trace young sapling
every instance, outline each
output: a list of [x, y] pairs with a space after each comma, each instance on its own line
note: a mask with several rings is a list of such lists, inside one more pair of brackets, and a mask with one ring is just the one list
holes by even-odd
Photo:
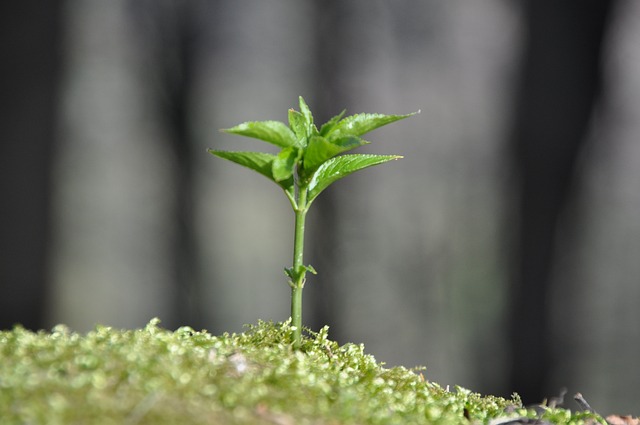
[[305, 219], [311, 205], [321, 192], [334, 182], [356, 171], [403, 157], [396, 155], [346, 154], [345, 152], [369, 143], [360, 137], [380, 127], [411, 116], [418, 112], [404, 115], [358, 114], [344, 117], [345, 111], [333, 117], [318, 129], [314, 122], [312, 114], [304, 99], [299, 97], [299, 112], [291, 108], [288, 112], [288, 125], [278, 121], [262, 121], [246, 122], [222, 131], [257, 139], [273, 144], [281, 149], [278, 154], [260, 152], [207, 150], [212, 154], [256, 171], [275, 183], [282, 189], [289, 200], [295, 215], [293, 265], [285, 269], [292, 290], [291, 303], [291, 322], [293, 329], [293, 347], [299, 349], [301, 341], [302, 317], [302, 292], [305, 284], [307, 272], [317, 273], [311, 265], [305, 265], [303, 260]]

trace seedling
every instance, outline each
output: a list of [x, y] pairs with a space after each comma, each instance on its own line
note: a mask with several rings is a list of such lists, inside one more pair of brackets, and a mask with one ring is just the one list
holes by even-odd
[[293, 266], [285, 269], [292, 290], [291, 303], [291, 322], [293, 330], [293, 346], [299, 349], [301, 341], [302, 317], [302, 293], [308, 271], [316, 275], [316, 270], [310, 265], [305, 265], [303, 261], [305, 219], [311, 205], [321, 192], [334, 182], [356, 171], [403, 157], [396, 155], [343, 154], [348, 151], [369, 143], [360, 137], [380, 127], [411, 116], [416, 113], [402, 115], [360, 114], [344, 117], [344, 110], [317, 129], [311, 111], [301, 96], [299, 102], [300, 112], [293, 109], [288, 110], [288, 125], [278, 121], [266, 121], [246, 122], [222, 131], [258, 139], [282, 148], [278, 154], [259, 152], [234, 152], [209, 149], [209, 153], [256, 171], [275, 183], [282, 189], [289, 200], [295, 214]]

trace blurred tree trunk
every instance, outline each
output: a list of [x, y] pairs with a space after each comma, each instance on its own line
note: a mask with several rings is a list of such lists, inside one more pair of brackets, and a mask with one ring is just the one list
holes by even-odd
[[550, 323], [548, 299], [554, 265], [558, 221], [572, 192], [574, 171], [577, 158], [584, 144], [592, 113], [600, 91], [602, 46], [613, 1], [597, 0], [582, 1], [530, 0], [525, 3], [526, 34], [519, 91], [516, 102], [516, 114], [511, 142], [513, 164], [516, 175], [517, 195], [514, 208], [518, 220], [513, 250], [515, 268], [510, 287], [509, 337], [511, 364], [508, 381], [509, 391], [517, 391], [526, 402], [539, 402], [545, 397], [558, 391], [549, 387], [548, 379], [554, 367], [552, 331]]
[[48, 300], [50, 279], [49, 264], [51, 229], [52, 170], [55, 148], [57, 109], [61, 63], [62, 1], [52, 0], [44, 2], [4, 2], [0, 9], [0, 140], [0, 328], [9, 328], [17, 322], [32, 330], [45, 327], [45, 308]]
[[[339, 219], [338, 200], [339, 194], [333, 186], [314, 202], [310, 219], [311, 234], [310, 241], [314, 242], [310, 249], [309, 261], [318, 271], [318, 276], [311, 276], [305, 289], [306, 297], [312, 304], [311, 315], [308, 321], [311, 328], [317, 329], [325, 325], [330, 325], [332, 339], [341, 341], [340, 324], [339, 284], [336, 271], [341, 261], [339, 245]], [[345, 70], [342, 58], [347, 32], [342, 2], [338, 0], [314, 0], [313, 18], [313, 79], [311, 83], [314, 88], [310, 105], [318, 127], [347, 106], [349, 92], [342, 82]]]
[[169, 266], [173, 282], [171, 297], [174, 301], [174, 317], [167, 320], [169, 327], [185, 324], [198, 328], [205, 327], [203, 323], [199, 280], [196, 243], [194, 189], [194, 151], [196, 144], [191, 122], [196, 74], [202, 31], [199, 13], [202, 5], [200, 1], [188, 2], [171, 0], [155, 1], [134, 2], [146, 45], [150, 47], [152, 94], [156, 103], [159, 120], [166, 133], [173, 165], [173, 235], [169, 252], [170, 262]]

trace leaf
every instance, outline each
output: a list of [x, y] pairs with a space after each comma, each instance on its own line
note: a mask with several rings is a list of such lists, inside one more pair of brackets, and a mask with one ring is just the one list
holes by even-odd
[[314, 174], [309, 185], [308, 200], [309, 204], [326, 188], [334, 182], [352, 173], [368, 167], [384, 163], [385, 162], [402, 158], [402, 156], [394, 155], [347, 154], [347, 155], [338, 156], [330, 159], [323, 163]]
[[295, 275], [292, 267], [285, 267], [284, 269], [285, 275], [289, 277], [291, 280], [295, 280]]
[[368, 113], [352, 115], [345, 118], [340, 121], [328, 132], [327, 137], [330, 141], [345, 136], [360, 136], [385, 125], [404, 119], [419, 113], [419, 111], [414, 113], [403, 115], [395, 115], [373, 114]]
[[277, 157], [274, 155], [268, 153], [258, 152], [233, 152], [208, 149], [208, 152], [215, 156], [225, 159], [253, 170], [261, 174], [277, 184], [287, 192], [293, 195], [294, 185], [294, 180], [292, 176], [287, 179], [277, 180], [273, 173], [273, 164]]
[[299, 280], [300, 276], [304, 277], [307, 272], [311, 272], [312, 274], [317, 275], [318, 274], [314, 267], [310, 265], [304, 266], [306, 265], [300, 265], [296, 270], [292, 267], [285, 267], [284, 269], [285, 275], [289, 277], [293, 281]]
[[313, 124], [314, 123], [312, 114], [308, 106], [304, 100], [302, 96], [299, 96], [299, 101], [300, 111], [303, 116], [305, 120], [305, 124], [307, 128], [310, 128]]
[[301, 153], [299, 149], [295, 147], [289, 147], [283, 149], [276, 157], [273, 161], [272, 168], [273, 178], [278, 182], [292, 177], [297, 163], [301, 157]]
[[372, 143], [358, 137], [350, 136], [340, 138], [336, 139], [331, 142], [332, 143], [339, 146], [343, 149], [342, 153], [360, 146], [366, 145]]
[[301, 112], [297, 111], [293, 109], [289, 109], [288, 114], [289, 126], [296, 136], [298, 140], [298, 145], [304, 146], [304, 142], [307, 137], [307, 128], [305, 123], [305, 119]]
[[617, 415], [610, 415], [606, 417], [607, 423], [611, 425], [640, 425], [640, 419], [636, 417], [637, 418], [627, 415], [623, 416]]
[[320, 131], [320, 135], [324, 136], [331, 132], [331, 131], [344, 115], [346, 113], [346, 109], [344, 109], [341, 113], [331, 118], [331, 119], [321, 126]]
[[314, 267], [310, 264], [306, 266], [302, 266], [307, 272], [311, 272], [312, 274], [316, 275], [318, 274]]
[[233, 134], [242, 135], [248, 137], [259, 139], [283, 148], [297, 145], [297, 140], [293, 131], [283, 123], [278, 121], [255, 121], [253, 122], [246, 122], [231, 128], [222, 130], [222, 131]]
[[310, 138], [306, 151], [305, 149], [303, 166], [306, 171], [310, 171], [315, 169], [327, 160], [339, 154], [363, 145], [368, 143], [359, 138], [351, 136], [340, 138], [330, 143], [326, 138], [319, 136], [314, 136]]

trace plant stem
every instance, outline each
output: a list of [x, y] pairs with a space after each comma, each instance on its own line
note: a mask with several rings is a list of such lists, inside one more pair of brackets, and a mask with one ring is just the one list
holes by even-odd
[[293, 346], [295, 349], [299, 349], [301, 344], [301, 336], [302, 316], [301, 318], [302, 310], [302, 296], [303, 286], [293, 286], [292, 289], [291, 306], [292, 326], [294, 327], [293, 332]]
[[292, 326], [294, 327], [293, 342], [294, 348], [299, 349], [301, 342], [302, 316], [302, 293], [305, 281], [305, 276], [306, 272], [303, 262], [305, 220], [308, 209], [307, 200], [307, 187], [301, 187], [298, 194], [297, 208], [295, 208], [295, 226], [294, 243], [293, 270], [295, 278], [292, 283], [291, 312]]

